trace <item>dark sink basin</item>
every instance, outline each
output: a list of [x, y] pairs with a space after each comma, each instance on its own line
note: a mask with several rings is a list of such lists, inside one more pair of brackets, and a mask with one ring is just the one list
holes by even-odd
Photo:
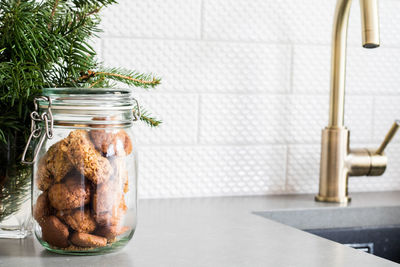
[[372, 207], [370, 206], [358, 206], [354, 204], [344, 207], [327, 205], [319, 208], [320, 203], [312, 203], [316, 206], [309, 208], [281, 209], [266, 211], [256, 211], [254, 214], [279, 222], [316, 235], [372, 254], [395, 262], [400, 263], [400, 205], [392, 206], [389, 205]]
[[352, 247], [395, 262], [400, 263], [400, 225], [393, 225], [395, 226], [375, 227], [362, 227], [344, 228], [322, 229], [317, 229], [303, 230], [305, 231], [330, 240]]

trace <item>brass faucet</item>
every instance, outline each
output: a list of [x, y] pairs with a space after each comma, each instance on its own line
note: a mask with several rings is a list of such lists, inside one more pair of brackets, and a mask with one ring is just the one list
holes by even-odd
[[[348, 176], [378, 176], [383, 174], [387, 165], [387, 158], [384, 154], [384, 150], [400, 126], [400, 120], [395, 122], [381, 145], [378, 149], [350, 149], [349, 138], [350, 136], [349, 131], [344, 125], [345, 72], [346, 58], [347, 32], [350, 8], [352, 0], [338, 0], [337, 3], [334, 17], [332, 41], [331, 68], [331, 79], [329, 121], [328, 125], [322, 132], [320, 172], [319, 194], [315, 197], [316, 201], [345, 203], [350, 201], [348, 194]], [[379, 26], [378, 7], [377, 0], [360, 0], [362, 23], [362, 40], [364, 48], [374, 48], [379, 47], [380, 43], [379, 36]]]

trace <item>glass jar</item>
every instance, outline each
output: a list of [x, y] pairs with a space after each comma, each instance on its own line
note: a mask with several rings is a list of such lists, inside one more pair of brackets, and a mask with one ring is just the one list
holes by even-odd
[[[34, 219], [34, 232], [40, 243], [48, 250], [64, 254], [102, 254], [123, 247], [132, 237], [135, 230], [137, 218], [137, 157], [132, 128], [133, 122], [140, 117], [138, 102], [133, 98], [129, 89], [52, 88], [43, 90], [44, 96], [35, 99], [35, 111], [31, 114], [32, 124], [32, 132], [25, 150], [23, 160], [27, 163], [33, 163], [32, 204], [32, 212]], [[34, 144], [33, 161], [27, 162], [25, 158], [30, 144]]]

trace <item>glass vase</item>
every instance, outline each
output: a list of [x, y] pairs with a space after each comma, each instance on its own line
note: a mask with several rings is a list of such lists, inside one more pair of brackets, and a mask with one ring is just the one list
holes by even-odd
[[20, 238], [24, 238], [31, 233], [32, 228], [31, 211], [31, 192], [30, 188], [32, 175], [32, 170], [31, 166], [27, 166], [20, 163], [20, 158], [21, 146], [23, 149], [24, 138], [15, 134], [10, 134], [7, 138], [7, 144], [2, 143], [0, 146], [0, 238], [12, 238], [16, 239]]

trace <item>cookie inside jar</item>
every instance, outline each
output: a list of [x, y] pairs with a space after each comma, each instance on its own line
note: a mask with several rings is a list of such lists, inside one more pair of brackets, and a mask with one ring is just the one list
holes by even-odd
[[70, 131], [66, 137], [59, 140], [49, 147], [38, 160], [35, 176], [35, 186], [38, 190], [38, 197], [34, 200], [33, 215], [40, 229], [39, 237], [51, 247], [68, 251], [88, 250], [111, 246], [122, 237], [130, 234], [134, 231], [132, 224], [127, 222], [129, 207], [127, 202], [130, 198], [128, 161], [133, 149], [132, 141], [128, 133], [123, 129], [118, 129], [103, 127], [92, 127], [88, 129], [77, 129]]

